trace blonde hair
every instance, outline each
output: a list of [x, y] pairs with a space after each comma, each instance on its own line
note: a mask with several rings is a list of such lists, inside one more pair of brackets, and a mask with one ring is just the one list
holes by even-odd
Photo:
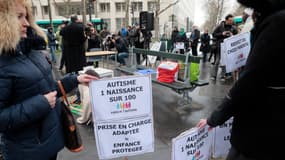
[[20, 30], [20, 23], [17, 17], [15, 10], [15, 1], [11, 0], [0, 0], [0, 46], [0, 54], [1, 56], [2, 52], [7, 52], [15, 49], [20, 39], [20, 33], [18, 32], [16, 32]]
[[16, 0], [17, 3], [18, 1], [18, 3], [23, 5], [26, 9], [27, 13], [27, 19], [31, 27], [35, 30], [37, 34], [43, 38], [46, 38], [46, 35], [45, 34], [41, 29], [35, 22], [35, 19], [33, 15], [32, 7], [31, 3], [27, 0]]
[[37, 34], [45, 39], [47, 39], [46, 38], [45, 34], [35, 22], [34, 17], [32, 13], [32, 9], [31, 4], [27, 1], [29, 0], [0, 0], [0, 50], [0, 54], [14, 50], [15, 50], [21, 38], [20, 33], [20, 27], [21, 25], [16, 13], [16, 5], [18, 4], [22, 5], [26, 8], [27, 14], [27, 19], [30, 24], [30, 26], [34, 29]]

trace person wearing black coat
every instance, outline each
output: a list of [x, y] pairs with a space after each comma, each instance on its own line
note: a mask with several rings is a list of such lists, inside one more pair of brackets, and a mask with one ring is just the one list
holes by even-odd
[[231, 117], [233, 117], [233, 122], [230, 141], [232, 146], [228, 155], [227, 160], [279, 160], [284, 159], [283, 146], [285, 139], [284, 124], [285, 86], [285, 79], [283, 75], [284, 71], [285, 46], [283, 41], [277, 37], [285, 37], [285, 1], [277, 0], [237, 0], [244, 5], [253, 8], [255, 12], [259, 12], [252, 32], [253, 44], [244, 70], [237, 82], [233, 86], [223, 101], [209, 117], [208, 119], [203, 119], [196, 125], [199, 127], [207, 124], [214, 127], [222, 124]]
[[204, 30], [206, 31], [202, 34], [200, 39], [201, 39], [200, 51], [202, 52], [203, 56], [203, 61], [205, 64], [207, 57], [207, 53], [211, 52], [210, 51], [210, 46], [211, 48], [210, 43], [211, 38], [209, 34], [208, 35], [208, 30]]
[[193, 26], [193, 30], [190, 36], [190, 40], [192, 52], [192, 55], [197, 56], [198, 54], [197, 49], [200, 37], [200, 32], [197, 27], [198, 26]]
[[224, 40], [225, 39], [237, 34], [238, 32], [236, 27], [234, 24], [234, 20], [233, 22], [234, 17], [232, 14], [228, 14], [225, 18], [225, 21], [223, 21], [214, 29], [213, 34], [212, 34], [216, 41], [216, 50], [215, 48], [216, 54], [215, 54], [216, 56], [214, 66], [212, 67], [210, 72], [212, 81], [213, 80], [216, 80], [218, 72], [219, 67], [221, 67], [222, 71], [221, 72], [221, 80], [225, 80], [226, 76], [226, 70], [225, 66], [220, 66], [221, 54], [221, 48], [220, 46], [221, 44]]
[[71, 23], [65, 27], [60, 31], [60, 35], [62, 35], [64, 50], [63, 50], [66, 60], [66, 73], [78, 72], [78, 71], [82, 70], [85, 65], [86, 65], [85, 46], [85, 41], [86, 39], [84, 25], [81, 23], [76, 15], [72, 15], [74, 16], [71, 16]]
[[[15, 0], [1, 1], [0, 6], [0, 17], [1, 21], [0, 28], [1, 32], [0, 37], [0, 120], [0, 152], [5, 160], [56, 160], [57, 154], [64, 146], [64, 137], [61, 122], [61, 112], [60, 93], [57, 84], [52, 76], [51, 63], [42, 51], [46, 45], [44, 39], [45, 35], [33, 21], [31, 4], [23, 0]], [[66, 91], [70, 91], [80, 83], [87, 83], [96, 78], [88, 75], [68, 75], [61, 80]]]

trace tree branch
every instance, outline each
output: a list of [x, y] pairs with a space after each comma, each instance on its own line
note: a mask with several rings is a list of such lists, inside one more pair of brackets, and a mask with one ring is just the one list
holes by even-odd
[[171, 7], [177, 4], [180, 0], [176, 0], [176, 1], [170, 4], [166, 7], [158, 12], [157, 16], [158, 16], [164, 12]]

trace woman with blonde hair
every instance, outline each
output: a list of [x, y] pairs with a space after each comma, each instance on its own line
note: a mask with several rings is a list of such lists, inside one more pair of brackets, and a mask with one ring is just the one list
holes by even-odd
[[[1, 136], [0, 151], [2, 152], [4, 159], [13, 160], [56, 160], [57, 154], [64, 146], [64, 141], [61, 120], [61, 107], [59, 97], [61, 96], [57, 84], [52, 76], [51, 65], [42, 51], [45, 46], [44, 35], [34, 21], [31, 10], [31, 6], [27, 0], [0, 0], [0, 91], [0, 132]], [[61, 81], [66, 91], [70, 91], [80, 83], [87, 83], [96, 78], [88, 75], [67, 75]]]

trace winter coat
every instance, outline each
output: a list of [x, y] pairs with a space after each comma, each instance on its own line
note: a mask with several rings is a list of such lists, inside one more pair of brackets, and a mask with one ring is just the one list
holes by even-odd
[[229, 31], [233, 33], [234, 35], [238, 33], [237, 28], [233, 25], [228, 25], [224, 22], [226, 21], [222, 21], [214, 30], [212, 36], [213, 34], [213, 36], [216, 40], [216, 41], [217, 48], [220, 48], [220, 44], [224, 41], [223, 40], [229, 37], [229, 35], [223, 35], [224, 30], [225, 31]]
[[205, 34], [202, 34], [201, 38], [201, 42], [200, 51], [204, 53], [209, 53], [211, 48], [210, 43], [211, 38], [208, 33], [203, 33]]
[[[18, 52], [14, 55], [1, 55], [0, 58], [0, 112], [0, 122], [1, 120], [0, 131], [2, 134], [2, 140], [4, 144], [4, 157], [10, 160], [20, 160], [24, 159], [35, 160], [49, 158], [53, 156], [63, 148], [63, 138], [62, 127], [60, 122], [61, 108], [59, 100], [57, 100], [56, 107], [52, 110], [47, 100], [43, 95], [56, 89], [59, 97], [60, 93], [52, 76], [51, 67], [44, 54], [38, 51], [32, 51], [27, 54], [22, 54]], [[70, 76], [61, 81], [65, 84], [65, 88], [68, 92], [78, 84], [75, 76]]]
[[[283, 151], [283, 147], [279, 147], [280, 143], [282, 146], [285, 140], [284, 125], [285, 86], [285, 79], [282, 75], [284, 71], [285, 46], [283, 41], [280, 41], [278, 37], [285, 37], [285, 10], [272, 12], [262, 19], [259, 19], [255, 27], [255, 31], [253, 33], [254, 42], [243, 73], [231, 89], [228, 95], [223, 102], [212, 114], [208, 119], [208, 124], [211, 126], [215, 126], [223, 124], [228, 119], [233, 116], [234, 117], [230, 141], [233, 147], [238, 151], [248, 157], [260, 160], [279, 159], [284, 159]], [[284, 4], [282, 8], [285, 8], [285, 2], [277, 1]]]
[[60, 32], [61, 36], [62, 34], [63, 42], [64, 50], [63, 50], [65, 57], [66, 67], [66, 71], [67, 73], [76, 72], [82, 70], [83, 68], [86, 64], [85, 49], [85, 45], [84, 43], [86, 39], [84, 32], [84, 27], [82, 24], [78, 23], [71, 23], [71, 24], [63, 28]]
[[[61, 107], [58, 99], [57, 100], [56, 107], [52, 109], [44, 95], [49, 92], [56, 90], [58, 98], [61, 94], [52, 76], [51, 67], [46, 57], [39, 49], [45, 48], [45, 43], [44, 39], [36, 35], [34, 31], [30, 28], [28, 30], [28, 38], [20, 40], [19, 24], [18, 17], [11, 13], [12, 9], [6, 8], [15, 4], [6, 5], [12, 1], [5, 1], [5, 6], [1, 1], [0, 6], [0, 30], [2, 31], [0, 35], [0, 123], [0, 131], [1, 139], [0, 148], [5, 160], [48, 160], [63, 148], [64, 144], [62, 128], [60, 121], [61, 115]], [[61, 80], [67, 92], [76, 87], [78, 83], [75, 75], [70, 75]]]

